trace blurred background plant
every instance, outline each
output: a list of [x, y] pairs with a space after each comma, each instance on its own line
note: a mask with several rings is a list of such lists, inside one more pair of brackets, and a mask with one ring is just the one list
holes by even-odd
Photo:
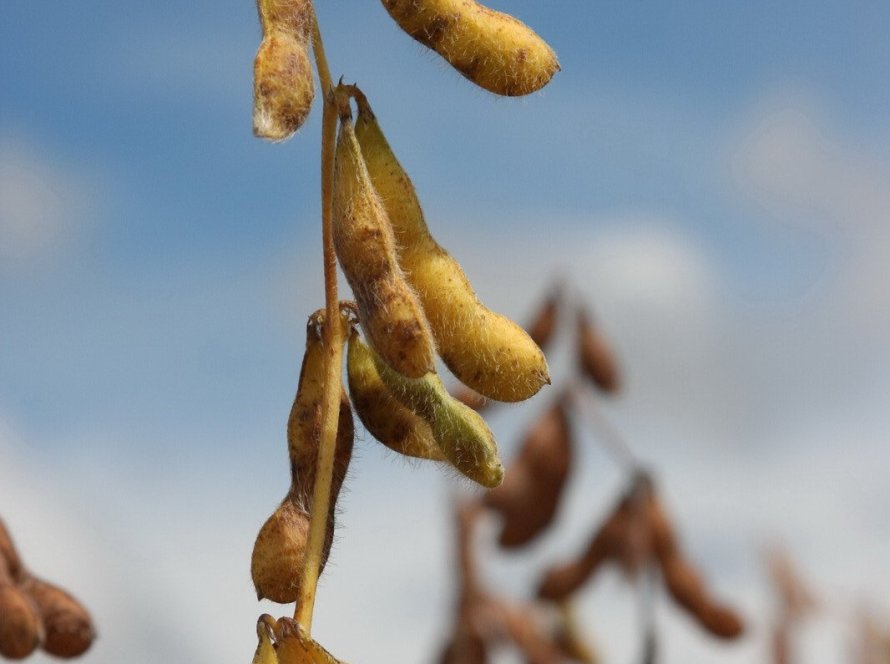
[[[578, 282], [625, 368], [624, 396], [600, 406], [654, 469], [691, 557], [751, 622], [749, 635], [731, 648], [704, 639], [680, 612], [659, 612], [664, 662], [768, 662], [775, 609], [759, 551], [764, 541], [781, 540], [832, 609], [813, 612], [794, 633], [798, 662], [848, 662], [852, 652], [875, 654], [886, 639], [890, 524], [886, 523], [890, 373], [888, 174], [887, 8], [806, 2], [698, 3], [677, 7], [518, 1], [498, 7], [521, 17], [554, 43], [563, 67], [556, 84], [517, 105], [477, 93], [399, 32], [376, 3], [318, 6], [337, 70], [387, 93], [374, 107], [399, 132], [389, 137], [415, 182], [436, 235], [460, 260], [488, 304], [520, 320], [556, 270]], [[257, 44], [252, 4], [91, 3], [87, 6], [6, 0], [0, 11], [0, 511], [32, 567], [71, 590], [94, 614], [101, 635], [85, 662], [221, 661], [252, 652], [257, 609], [246, 565], [254, 532], [288, 480], [281, 440], [303, 342], [303, 319], [317, 304], [317, 164], [296, 150], [278, 151], [255, 142], [248, 132], [250, 63]], [[421, 661], [437, 651], [451, 618], [449, 509], [452, 484], [422, 465], [410, 473], [378, 447], [364, 446], [345, 494], [340, 525], [349, 546], [335, 547], [316, 618], [316, 632], [348, 662]], [[567, 490], [553, 536], [489, 568], [491, 585], [520, 597], [533, 571], [582, 546], [597, 513], [603, 516], [624, 484], [588, 432], [580, 432], [577, 482]], [[635, 598], [606, 569], [575, 609], [588, 623], [604, 661], [629, 661], [638, 648]], [[491, 413], [506, 456], [535, 413], [531, 407]], [[387, 48], [362, 47], [369, 32], [387, 38]], [[316, 136], [320, 114], [314, 111], [304, 136]], [[269, 477], [268, 457], [281, 456], [276, 477]], [[868, 606], [856, 628], [848, 618]], [[553, 373], [570, 360], [556, 354]]]

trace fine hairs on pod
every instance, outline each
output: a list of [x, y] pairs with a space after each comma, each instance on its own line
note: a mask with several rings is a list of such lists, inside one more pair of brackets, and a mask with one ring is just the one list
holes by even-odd
[[377, 370], [372, 351], [362, 340], [354, 328], [350, 333], [347, 354], [347, 372], [350, 398], [355, 410], [368, 432], [376, 439], [391, 450], [406, 456], [444, 462], [445, 457], [439, 448], [428, 423], [398, 401], [384, 384]]
[[525, 330], [509, 319], [488, 309], [480, 302], [459, 263], [435, 241], [428, 229], [413, 184], [393, 153], [364, 95], [353, 88], [359, 111], [355, 131], [370, 178], [385, 207], [398, 248], [398, 260], [421, 302], [442, 360], [460, 381], [484, 397], [507, 402], [521, 401], [534, 395], [550, 380], [548, 367], [542, 351]]
[[[307, 341], [297, 393], [288, 423], [288, 447], [292, 473], [291, 486], [285, 499], [263, 525], [255, 541], [251, 562], [251, 571], [258, 598], [283, 603], [296, 601], [300, 590], [315, 479], [315, 465], [320, 439], [324, 367], [324, 348], [323, 339], [324, 311], [320, 310], [311, 316], [307, 328]], [[324, 569], [333, 540], [336, 501], [350, 462], [354, 439], [354, 431], [351, 410], [345, 390], [341, 389], [341, 397], [330, 502], [324, 546], [319, 573]], [[337, 324], [347, 327], [342, 315]]]
[[409, 379], [390, 368], [378, 355], [374, 354], [374, 361], [380, 377], [392, 395], [407, 408], [426, 421], [441, 452], [451, 465], [468, 478], [487, 488], [494, 488], [502, 482], [504, 470], [498, 455], [497, 445], [493, 435], [480, 415], [450, 396], [436, 373], [430, 373], [419, 379]]
[[560, 68], [556, 55], [547, 43], [525, 24], [510, 15], [493, 10], [472, 0], [382, 0], [384, 6], [391, 16], [408, 35], [435, 51], [464, 76], [486, 90], [503, 96], [520, 96], [536, 91], [545, 86]]
[[258, 0], [257, 5], [263, 34], [263, 38], [254, 62], [254, 93], [253, 128], [255, 136], [276, 141], [287, 139], [297, 131], [308, 116], [314, 97], [314, 83], [311, 59], [309, 55], [309, 43], [314, 17], [311, 0]]
[[406, 279], [397, 259], [395, 241], [387, 212], [371, 182], [353, 126], [348, 98], [340, 102], [340, 129], [335, 153], [333, 197], [333, 239], [338, 260], [356, 299], [359, 320], [370, 345], [394, 371], [410, 378], [418, 378], [435, 370], [433, 337], [420, 301]]

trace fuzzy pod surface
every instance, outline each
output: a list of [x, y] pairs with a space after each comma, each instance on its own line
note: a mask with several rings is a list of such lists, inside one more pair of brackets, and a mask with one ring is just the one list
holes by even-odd
[[465, 77], [488, 91], [505, 96], [522, 96], [538, 90], [548, 83], [560, 67], [555, 53], [545, 41], [523, 22], [507, 14], [493, 10], [473, 0], [382, 0], [384, 7], [401, 28], [414, 39], [435, 51]]
[[500, 401], [515, 402], [531, 397], [550, 381], [547, 363], [542, 351], [525, 330], [513, 321], [487, 308], [478, 298], [460, 264], [434, 240], [428, 228], [413, 184], [392, 151], [366, 99], [358, 96], [359, 111], [355, 132], [371, 180], [386, 210], [398, 248], [398, 261], [421, 301], [440, 355], [447, 366], [461, 382], [485, 397]]
[[393, 396], [380, 377], [371, 350], [362, 340], [354, 329], [350, 334], [347, 356], [347, 372], [350, 397], [354, 408], [365, 427], [372, 436], [388, 448], [402, 455], [436, 461], [444, 461], [445, 457], [439, 448], [428, 423], [405, 406]]
[[418, 378], [434, 370], [434, 342], [426, 316], [417, 295], [408, 283], [397, 259], [395, 239], [386, 210], [373, 186], [350, 117], [342, 117], [335, 155], [333, 205], [333, 238], [338, 260], [356, 299], [360, 324], [371, 346], [395, 371], [410, 378]]

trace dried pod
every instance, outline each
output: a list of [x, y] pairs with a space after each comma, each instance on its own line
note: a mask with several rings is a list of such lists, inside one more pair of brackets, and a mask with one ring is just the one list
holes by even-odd
[[503, 478], [503, 469], [498, 455], [496, 442], [489, 428], [478, 413], [458, 402], [450, 396], [436, 373], [430, 373], [420, 379], [409, 379], [397, 373], [375, 354], [374, 359], [380, 377], [389, 390], [400, 402], [427, 422], [440, 449], [449, 462], [458, 470], [472, 480], [488, 488], [498, 486]]
[[681, 557], [675, 556], [661, 563], [662, 572], [666, 587], [676, 603], [697, 617], [704, 612], [709, 603], [704, 584], [701, 578], [692, 566]]
[[406, 33], [416, 40], [434, 50], [467, 78], [486, 90], [505, 96], [517, 96], [531, 93], [546, 85], [559, 68], [556, 55], [543, 39], [522, 22], [509, 15], [492, 10], [472, 0], [382, 0], [384, 7]]
[[352, 121], [348, 116], [342, 117], [336, 150], [333, 201], [333, 236], [338, 259], [356, 298], [361, 326], [374, 350], [396, 371], [410, 378], [418, 378], [434, 370], [434, 350], [432, 334], [417, 296], [408, 284], [396, 258], [396, 246], [387, 213], [371, 182], [354, 130]]
[[530, 323], [526, 328], [531, 338], [539, 347], [544, 348], [547, 344], [552, 336], [557, 321], [558, 309], [561, 297], [560, 288], [556, 287], [549, 293], [539, 309], [535, 314]]
[[464, 622], [459, 625], [450, 639], [443, 648], [438, 660], [439, 664], [485, 664], [489, 661], [488, 650], [484, 637], [470, 625]]
[[[283, 603], [295, 602], [299, 594], [315, 480], [315, 467], [320, 441], [324, 351], [320, 325], [323, 320], [322, 311], [311, 316], [307, 331], [307, 344], [302, 366], [298, 390], [288, 423], [288, 442], [292, 474], [292, 485], [284, 501], [263, 525], [255, 541], [251, 562], [251, 571], [258, 598]], [[336, 501], [347, 471], [353, 448], [354, 430], [350, 406], [345, 390], [341, 390], [341, 398], [326, 536], [319, 572], [323, 571], [333, 539]]]
[[309, 36], [313, 15], [310, 0], [258, 0], [258, 9], [263, 32], [263, 38], [254, 62], [254, 94], [253, 127], [256, 136], [277, 141], [289, 138], [302, 125], [309, 113], [314, 96], [314, 84], [311, 61], [309, 55]]
[[276, 642], [276, 656], [279, 664], [343, 664], [310, 637], [294, 619], [282, 616], [275, 624], [274, 631]]
[[[309, 317], [306, 330], [307, 340], [296, 395], [288, 418], [287, 429], [288, 451], [291, 465], [292, 485], [291, 491], [308, 513], [315, 482], [316, 463], [320, 441], [323, 393], [324, 389], [324, 310], [319, 310]], [[348, 398], [344, 389], [341, 396], [337, 442], [332, 483], [332, 497], [336, 498], [350, 462], [354, 437], [354, 428]], [[339, 320], [341, 344], [345, 342], [351, 328], [345, 310], [341, 309]]]
[[30, 597], [21, 589], [12, 583], [0, 561], [0, 657], [17, 660], [29, 657], [41, 643], [45, 636], [38, 609]]
[[381, 379], [375, 364], [372, 352], [354, 329], [350, 334], [347, 358], [347, 371], [350, 397], [355, 410], [368, 432], [390, 449], [404, 455], [424, 459], [440, 461], [446, 460], [434, 438], [428, 423], [400, 403], [389, 391]]
[[506, 472], [504, 483], [486, 494], [484, 500], [487, 506], [499, 512], [504, 519], [499, 541], [501, 547], [514, 548], [527, 544], [545, 529], [552, 521], [557, 510], [571, 466], [572, 448], [570, 424], [567, 414], [560, 400], [543, 413], [527, 434], [522, 444], [518, 457]]
[[625, 544], [632, 522], [632, 515], [630, 503], [626, 498], [621, 500], [616, 508], [598, 528], [585, 551], [579, 558], [566, 564], [554, 567], [547, 571], [539, 584], [537, 594], [539, 598], [559, 602], [563, 601], [581, 587], [601, 564], [614, 556]]
[[398, 260], [421, 302], [443, 361], [459, 380], [483, 396], [496, 400], [514, 402], [529, 398], [550, 380], [546, 360], [542, 352], [525, 330], [509, 319], [491, 311], [480, 302], [458, 262], [433, 239], [427, 227], [412, 183], [392, 152], [364, 96], [357, 93], [359, 113], [355, 130], [371, 180], [385, 207], [398, 245]]
[[17, 581], [25, 571], [12, 539], [2, 519], [0, 519], [0, 583], [4, 577], [4, 571], [8, 571], [9, 575], [13, 581]]
[[583, 373], [589, 377], [597, 387], [606, 392], [614, 394], [620, 387], [620, 377], [615, 359], [608, 345], [600, 333], [591, 322], [589, 317], [584, 311], [580, 311], [577, 320], [578, 338], [577, 336], [579, 366]]
[[663, 562], [678, 556], [678, 548], [672, 526], [656, 495], [652, 492], [647, 500], [646, 513], [649, 530], [651, 535], [652, 549], [654, 554], [658, 560]]
[[274, 29], [285, 31], [308, 42], [312, 29], [313, 13], [311, 0], [258, 0], [257, 7], [261, 24], [265, 33]]
[[734, 639], [740, 637], [744, 631], [744, 624], [740, 616], [730, 608], [715, 604], [710, 604], [700, 617], [700, 622], [705, 629], [714, 636], [724, 639]]
[[735, 639], [743, 633], [743, 621], [732, 609], [717, 604], [710, 596], [701, 578], [692, 566], [678, 555], [661, 562], [662, 572], [666, 587], [674, 601], [692, 615], [702, 627], [714, 636], [725, 639]]
[[80, 657], [90, 646], [96, 635], [88, 612], [75, 598], [60, 588], [43, 580], [30, 576], [21, 585], [21, 589], [32, 599], [39, 612], [45, 633], [42, 649], [52, 655], [64, 658]]
[[257, 647], [252, 664], [279, 664], [272, 637], [275, 624], [274, 618], [267, 614], [262, 614], [258, 620], [256, 628], [258, 641]]

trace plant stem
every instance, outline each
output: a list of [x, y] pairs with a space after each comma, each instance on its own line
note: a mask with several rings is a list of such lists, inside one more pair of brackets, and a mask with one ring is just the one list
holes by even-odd
[[313, 48], [323, 99], [321, 158], [322, 235], [326, 315], [323, 336], [325, 355], [321, 430], [311, 508], [309, 533], [299, 595], [294, 616], [308, 635], [311, 631], [317, 584], [328, 519], [341, 394], [342, 340], [337, 291], [336, 260], [332, 232], [332, 193], [337, 114], [332, 95], [332, 83], [317, 19], [313, 10]]
[[623, 437], [608, 421], [599, 409], [594, 400], [577, 380], [572, 382], [569, 392], [577, 408], [597, 432], [596, 439], [607, 452], [622, 466], [632, 473], [640, 469], [640, 463]]

